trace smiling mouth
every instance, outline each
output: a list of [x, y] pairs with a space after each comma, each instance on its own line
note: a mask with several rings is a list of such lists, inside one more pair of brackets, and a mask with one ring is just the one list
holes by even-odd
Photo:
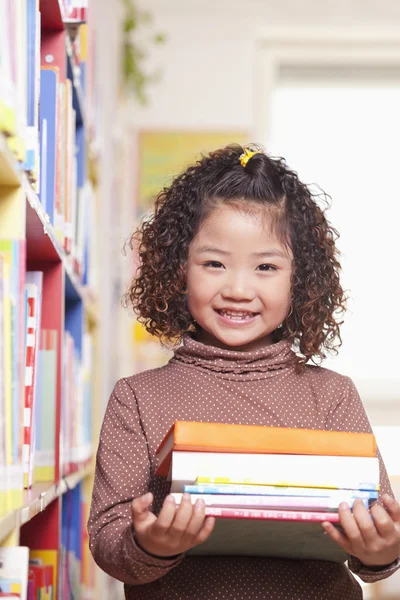
[[233, 321], [242, 321], [249, 320], [255, 317], [255, 316], [260, 313], [256, 313], [248, 311], [240, 311], [230, 310], [216, 309], [216, 312], [225, 318], [227, 318]]

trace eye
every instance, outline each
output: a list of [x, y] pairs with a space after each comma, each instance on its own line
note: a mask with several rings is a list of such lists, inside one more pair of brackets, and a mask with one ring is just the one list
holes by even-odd
[[267, 271], [276, 271], [277, 269], [273, 265], [267, 264], [262, 264], [257, 267], [257, 270], [269, 272]]
[[226, 268], [220, 262], [216, 261], [209, 261], [204, 263], [204, 266], [207, 267], [216, 268], [214, 269]]

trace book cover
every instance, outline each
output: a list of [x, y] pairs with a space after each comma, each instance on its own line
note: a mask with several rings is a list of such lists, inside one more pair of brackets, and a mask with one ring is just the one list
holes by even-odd
[[170, 475], [172, 492], [182, 492], [184, 485], [199, 483], [232, 483], [257, 485], [261, 484], [289, 487], [311, 487], [341, 489], [356, 489], [377, 491], [379, 487], [379, 462], [377, 458], [367, 457], [325, 456], [274, 454], [241, 454], [179, 451], [173, 453], [172, 466]]
[[159, 458], [159, 466], [156, 474], [166, 476], [169, 472], [172, 451], [186, 451], [248, 453], [297, 454], [376, 457], [376, 441], [373, 434], [365, 433], [355, 433], [295, 428], [273, 427], [180, 421], [176, 421], [161, 443], [157, 451]]
[[[50, 597], [54, 600], [58, 598], [57, 593], [58, 587], [57, 583], [58, 563], [59, 558], [57, 550], [47, 550], [31, 549], [29, 555], [29, 562], [32, 564], [45, 566], [49, 570], [49, 566], [52, 578], [50, 583], [48, 577], [48, 574], [46, 580], [49, 588], [52, 593]], [[49, 572], [47, 569], [47, 574]]]
[[254, 556], [261, 556], [277, 558], [325, 560], [341, 563], [346, 561], [348, 557], [344, 551], [324, 533], [321, 523], [308, 520], [299, 521], [238, 518], [217, 518], [214, 530], [207, 541], [188, 551], [188, 555]]

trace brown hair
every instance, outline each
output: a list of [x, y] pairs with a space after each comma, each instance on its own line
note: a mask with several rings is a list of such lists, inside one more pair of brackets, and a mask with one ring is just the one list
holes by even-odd
[[[154, 213], [150, 219], [144, 220], [130, 240], [131, 245], [137, 244], [139, 259], [138, 271], [125, 296], [125, 305], [131, 304], [147, 331], [165, 341], [179, 343], [183, 334], [194, 329], [193, 320], [187, 308], [185, 278], [185, 267], [189, 245], [195, 236], [202, 222], [212, 210], [216, 203], [255, 204], [269, 209], [270, 214], [275, 215], [275, 228], [290, 247], [293, 255], [293, 267], [290, 310], [282, 326], [276, 333], [278, 339], [286, 339], [292, 343], [300, 354], [298, 364], [303, 365], [309, 360], [326, 358], [325, 350], [336, 352], [341, 343], [339, 315], [344, 312], [346, 299], [339, 279], [340, 265], [335, 244], [338, 234], [330, 225], [317, 202], [317, 198], [326, 204], [327, 195], [323, 194], [314, 195], [307, 185], [303, 184], [282, 158], [272, 158], [260, 151], [252, 157], [244, 168], [238, 159], [245, 149], [236, 144], [210, 153], [174, 179], [171, 185], [163, 189], [156, 198]], [[254, 144], [252, 150], [260, 150]]]

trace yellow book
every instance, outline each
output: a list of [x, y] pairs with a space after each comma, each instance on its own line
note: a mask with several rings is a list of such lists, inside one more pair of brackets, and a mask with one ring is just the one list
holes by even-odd
[[53, 590], [52, 598], [54, 599], [58, 598], [57, 593], [57, 587], [58, 565], [58, 550], [30, 550], [29, 558], [35, 560], [36, 564], [47, 565], [51, 565], [53, 568], [53, 577], [52, 586]]
[[15, 113], [14, 109], [6, 105], [6, 104], [0, 97], [0, 129], [1, 131], [10, 135], [14, 135], [16, 131], [16, 120]]
[[3, 338], [2, 342], [3, 346], [3, 364], [4, 408], [5, 454], [6, 476], [5, 486], [6, 492], [6, 496], [5, 511], [11, 510], [12, 505], [12, 497], [10, 477], [13, 460], [12, 453], [12, 341], [11, 337], [12, 317], [12, 311], [10, 289], [11, 267], [5, 260], [3, 263]]
[[[206, 477], [202, 476], [195, 479], [195, 484], [212, 484], [221, 485], [225, 484], [238, 485], [250, 485], [269, 486], [273, 485], [275, 487], [289, 487], [312, 488], [316, 487], [314, 482], [305, 480], [299, 481], [293, 483], [284, 480], [271, 482], [265, 479], [260, 478], [255, 479], [247, 478], [242, 479], [238, 478], [220, 477]], [[333, 485], [328, 481], [321, 483], [318, 487], [326, 489], [341, 489]], [[371, 486], [371, 490], [376, 491], [380, 491], [380, 485], [378, 484], [375, 486]]]

